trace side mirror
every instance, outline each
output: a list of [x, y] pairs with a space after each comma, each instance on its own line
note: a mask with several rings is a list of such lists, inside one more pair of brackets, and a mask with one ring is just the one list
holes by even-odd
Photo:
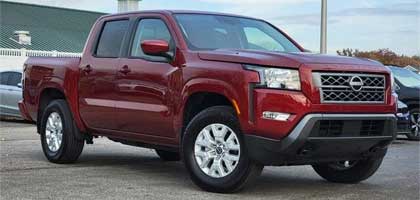
[[22, 83], [18, 83], [17, 86], [18, 88], [22, 88]]
[[141, 44], [142, 51], [147, 55], [156, 56], [162, 56], [171, 59], [172, 57], [169, 52], [169, 44], [167, 41], [161, 40], [144, 40]]

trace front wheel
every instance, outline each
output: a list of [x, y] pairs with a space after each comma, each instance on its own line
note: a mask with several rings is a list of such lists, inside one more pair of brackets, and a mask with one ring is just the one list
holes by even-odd
[[410, 132], [406, 134], [407, 138], [410, 140], [420, 141], [420, 110], [419, 108], [415, 108], [410, 110]]
[[312, 166], [315, 171], [322, 177], [327, 180], [331, 182], [344, 183], [357, 183], [361, 181], [365, 180], [374, 174], [382, 163], [383, 158], [369, 158], [364, 160], [344, 161], [329, 163], [325, 163], [317, 164]]
[[260, 174], [263, 167], [252, 162], [248, 157], [244, 142], [241, 133], [238, 120], [232, 108], [224, 106], [217, 106], [206, 109], [193, 118], [187, 127], [183, 138], [182, 149], [184, 162], [189, 173], [194, 183], [204, 190], [212, 192], [228, 193], [238, 191], [248, 183], [255, 177]]
[[77, 132], [79, 131], [73, 120], [72, 115], [66, 101], [62, 100], [54, 100], [46, 107], [42, 115], [40, 132], [41, 138], [41, 142], [43, 151], [48, 160], [55, 163], [71, 163], [76, 161], [80, 155], [83, 149], [84, 145], [84, 140], [76, 137]]

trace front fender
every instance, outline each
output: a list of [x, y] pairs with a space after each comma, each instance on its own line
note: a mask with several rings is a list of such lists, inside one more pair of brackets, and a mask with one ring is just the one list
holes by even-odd
[[203, 92], [215, 93], [222, 95], [228, 99], [232, 104], [237, 106], [237, 114], [241, 125], [247, 123], [247, 118], [245, 117], [249, 114], [247, 113], [248, 99], [239, 97], [246, 97], [248, 92], [247, 88], [243, 87], [239, 88], [234, 86], [227, 82], [215, 79], [203, 78], [198, 78], [189, 81], [185, 84], [182, 90], [181, 104], [177, 110], [179, 111], [175, 117], [175, 125], [177, 128], [177, 130], [182, 130], [183, 120], [183, 112], [185, 108], [187, 102], [190, 96], [196, 93]]
[[236, 92], [233, 86], [232, 86], [228, 83], [220, 80], [204, 78], [198, 78], [187, 82], [184, 86], [182, 93], [182, 99], [183, 105], [184, 105], [189, 97], [193, 94], [199, 92], [210, 92], [219, 94], [224, 96], [230, 100], [230, 101], [234, 100], [237, 101], [239, 96], [237, 90]]

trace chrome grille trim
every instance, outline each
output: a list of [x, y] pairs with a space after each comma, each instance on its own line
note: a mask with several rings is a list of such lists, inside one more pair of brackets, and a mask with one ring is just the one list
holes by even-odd
[[[385, 75], [371, 74], [347, 73], [335, 73], [313, 72], [313, 81], [316, 87], [319, 88], [320, 93], [321, 103], [363, 103], [376, 104], [385, 103], [385, 96], [386, 84]], [[363, 86], [359, 91], [353, 90], [356, 88], [350, 86], [350, 80], [354, 77], [358, 77], [363, 82]]]

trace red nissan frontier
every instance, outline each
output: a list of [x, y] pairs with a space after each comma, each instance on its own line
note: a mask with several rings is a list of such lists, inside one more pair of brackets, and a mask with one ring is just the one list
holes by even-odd
[[76, 161], [81, 153], [85, 143], [92, 144], [95, 137], [102, 136], [124, 144], [155, 149], [157, 154], [165, 161], [175, 161], [182, 160], [193, 182], [204, 190], [225, 193], [237, 191], [259, 174], [264, 166], [311, 165], [319, 175], [329, 181], [343, 183], [356, 183], [371, 177], [379, 167], [390, 143], [395, 139], [395, 125], [396, 99], [393, 93], [393, 82], [389, 70], [380, 63], [366, 59], [324, 55], [308, 53], [286, 34], [271, 24], [259, 19], [227, 14], [190, 11], [163, 11], [136, 12], [108, 15], [99, 18], [92, 28], [81, 58], [51, 58], [31, 57], [25, 62], [23, 84], [23, 101], [18, 105], [25, 119], [36, 121], [44, 153], [48, 160], [54, 163], [71, 163]]

